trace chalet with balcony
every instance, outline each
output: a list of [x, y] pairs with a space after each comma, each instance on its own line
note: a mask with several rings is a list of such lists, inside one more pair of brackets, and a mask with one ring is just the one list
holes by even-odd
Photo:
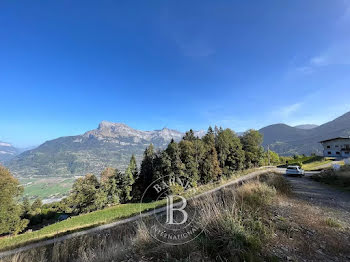
[[338, 137], [334, 138], [321, 141], [320, 142], [324, 148], [323, 153], [324, 157], [330, 157], [345, 158], [349, 158], [350, 156], [350, 137]]

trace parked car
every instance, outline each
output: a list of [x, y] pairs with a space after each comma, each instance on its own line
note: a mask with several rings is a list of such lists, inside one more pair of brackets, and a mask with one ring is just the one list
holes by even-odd
[[294, 176], [292, 175], [296, 176], [300, 176], [298, 177], [304, 176], [305, 172], [303, 169], [298, 166], [288, 166], [286, 170], [286, 174], [289, 175]]

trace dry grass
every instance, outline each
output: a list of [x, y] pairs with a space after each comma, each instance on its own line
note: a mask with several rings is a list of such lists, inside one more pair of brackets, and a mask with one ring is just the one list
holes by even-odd
[[324, 222], [327, 226], [332, 227], [341, 228], [342, 226], [340, 222], [338, 220], [331, 217], [329, 217], [325, 219]]
[[347, 261], [350, 257], [350, 249], [349, 251], [350, 242], [349, 227], [344, 227], [341, 223], [330, 210], [321, 208], [305, 200], [300, 199], [296, 197], [284, 195], [280, 195], [275, 199], [275, 203], [271, 207], [274, 215], [271, 219], [275, 227], [274, 236], [268, 244], [264, 248], [264, 252], [271, 252], [281, 260], [302, 261], [336, 261]]
[[265, 242], [271, 238], [273, 230], [269, 221], [270, 214], [269, 207], [276, 195], [283, 192], [278, 190], [288, 187], [280, 181], [280, 177], [273, 175], [264, 178], [266, 182], [259, 182], [255, 181], [245, 184], [238, 188], [226, 188], [218, 192], [193, 200], [190, 204], [200, 210], [200, 225], [205, 229], [199, 237], [185, 245], [173, 246], [159, 243], [150, 236], [147, 229], [154, 221], [149, 221], [126, 224], [97, 234], [93, 234], [65, 241], [48, 247], [33, 250], [12, 257], [4, 261], [18, 262], [33, 261], [74, 262], [131, 261], [258, 261], [269, 258], [261, 252]]
[[339, 170], [328, 169], [318, 174], [313, 175], [312, 178], [316, 181], [341, 188], [350, 191], [350, 166], [348, 165], [344, 165], [346, 166], [341, 166]]

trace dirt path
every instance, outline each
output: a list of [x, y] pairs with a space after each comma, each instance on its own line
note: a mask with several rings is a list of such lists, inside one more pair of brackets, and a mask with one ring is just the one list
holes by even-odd
[[293, 192], [290, 196], [280, 196], [273, 207], [274, 216], [273, 221], [276, 226], [276, 231], [275, 236], [269, 248], [271, 252], [283, 261], [350, 261], [350, 193], [341, 191], [314, 181], [307, 177], [300, 178], [290, 177], [286, 177], [291, 184]]
[[331, 167], [333, 167], [331, 166], [337, 164], [339, 165], [343, 162], [341, 161], [333, 161], [322, 165], [320, 165], [314, 168], [317, 168], [318, 170], [325, 169]]

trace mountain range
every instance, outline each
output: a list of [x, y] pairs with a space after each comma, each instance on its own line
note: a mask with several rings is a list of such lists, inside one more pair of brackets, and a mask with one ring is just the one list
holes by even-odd
[[304, 154], [308, 155], [312, 153], [321, 154], [322, 152], [322, 147], [319, 141], [340, 136], [350, 136], [350, 112], [349, 112], [333, 120], [322, 125], [310, 128], [304, 128], [292, 127], [285, 124], [276, 124], [265, 127], [259, 130], [264, 136], [263, 145], [266, 149], [267, 145], [272, 150], [282, 155]]
[[[38, 147], [19, 154], [19, 150], [4, 142], [0, 142], [0, 159], [15, 175], [23, 177], [34, 176], [80, 176], [89, 173], [99, 174], [106, 166], [117, 167], [123, 171], [126, 167], [132, 154], [134, 154], [139, 164], [141, 162], [144, 149], [151, 143], [157, 148], [165, 148], [172, 139], [179, 142], [185, 133], [166, 128], [152, 131], [140, 131], [121, 123], [114, 123], [102, 121], [97, 128], [81, 135], [62, 137], [48, 141]], [[318, 141], [334, 137], [350, 135], [350, 111], [332, 121], [319, 126], [313, 125], [291, 126], [284, 124], [276, 124], [265, 127], [259, 130], [264, 135], [263, 146], [283, 155], [322, 153], [322, 148]], [[202, 137], [206, 132], [202, 130], [194, 132], [196, 136]]]
[[[164, 128], [162, 130], [146, 131], [142, 131], [134, 129], [122, 123], [114, 123], [102, 121], [96, 129], [87, 132], [82, 135], [63, 137], [48, 141], [36, 148], [22, 153], [13, 158], [5, 163], [15, 175], [23, 177], [30, 176], [80, 176], [89, 173], [98, 174], [105, 168], [109, 166], [116, 167], [124, 170], [129, 162], [131, 155], [134, 154], [139, 164], [141, 162], [145, 148], [151, 143], [157, 148], [165, 148], [172, 139], [179, 141], [183, 137], [184, 133], [172, 129]], [[200, 137], [204, 135], [205, 131], [198, 131], [194, 134]]]
[[312, 124], [305, 124], [301, 125], [298, 125], [293, 127], [300, 129], [305, 129], [307, 130], [312, 129], [318, 127], [318, 125]]
[[4, 142], [0, 141], [0, 163], [4, 162], [8, 160], [9, 160], [15, 156], [19, 153], [19, 149], [16, 148], [9, 143]]

